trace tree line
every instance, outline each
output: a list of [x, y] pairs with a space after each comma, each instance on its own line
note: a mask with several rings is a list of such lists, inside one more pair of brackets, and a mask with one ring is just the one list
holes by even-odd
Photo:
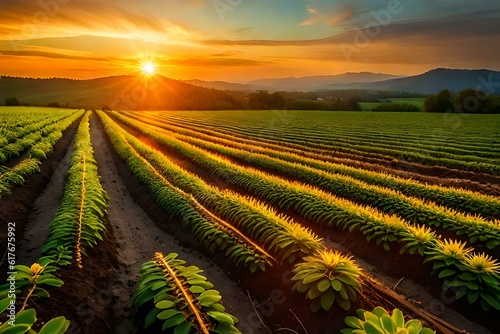
[[[159, 105], [150, 105], [147, 99], [144, 104], [133, 101], [118, 106], [103, 104], [103, 109], [131, 109], [194, 110], [281, 110], [285, 109], [294, 110], [360, 111], [362, 110], [359, 102], [374, 102], [383, 101], [388, 102], [387, 97], [420, 97], [425, 95], [413, 93], [361, 90], [321, 91], [313, 92], [270, 92], [263, 90], [250, 93], [235, 91], [223, 91], [194, 87], [190, 89], [181, 89], [182, 94], [168, 94], [168, 99], [162, 99]], [[436, 94], [428, 95], [423, 106], [423, 112], [436, 113], [452, 112], [461, 113], [500, 113], [500, 96], [488, 94], [480, 90], [470, 89], [463, 90], [455, 94], [446, 89]], [[372, 111], [416, 112], [421, 110], [417, 107], [406, 103], [394, 103], [382, 103], [376, 107]], [[33, 104], [24, 102], [15, 97], [5, 99], [5, 106], [28, 106]], [[70, 107], [68, 103], [64, 104], [54, 101], [46, 104], [50, 107]]]
[[470, 113], [485, 114], [500, 113], [500, 95], [490, 95], [480, 90], [472, 89], [465, 89], [455, 94], [446, 89], [434, 95], [429, 95], [424, 103], [423, 110], [424, 112], [435, 113], [456, 112], [454, 113]]

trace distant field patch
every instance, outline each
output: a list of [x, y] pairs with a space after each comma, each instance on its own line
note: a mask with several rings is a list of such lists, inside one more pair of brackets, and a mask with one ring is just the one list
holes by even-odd
[[[388, 98], [383, 101], [377, 102], [360, 102], [361, 107], [363, 112], [364, 111], [371, 111], [376, 108], [383, 104], [385, 104], [389, 106], [391, 104], [398, 104], [400, 105], [407, 104], [418, 107], [421, 111], [422, 110], [424, 102], [425, 102], [425, 98]], [[389, 107], [388, 109], [393, 109]]]

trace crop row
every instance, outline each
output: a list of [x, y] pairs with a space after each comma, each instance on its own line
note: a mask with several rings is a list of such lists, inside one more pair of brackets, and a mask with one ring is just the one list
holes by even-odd
[[[393, 142], [404, 143], [408, 146], [415, 145], [419, 148], [422, 144], [431, 149], [442, 146], [448, 148], [449, 152], [453, 153], [453, 148], [466, 151], [470, 154], [500, 152], [500, 145], [491, 142], [491, 138], [487, 136], [467, 135], [468, 140], [464, 141], [454, 135], [454, 128], [447, 132], [443, 130], [432, 132], [431, 135], [422, 131], [422, 125], [417, 123], [407, 124], [403, 127], [390, 127], [386, 125], [393, 125], [390, 119], [377, 118], [383, 125], [383, 131], [369, 120], [370, 127], [360, 123], [369, 117], [357, 116], [351, 113], [334, 115], [320, 112], [321, 116], [341, 122], [318, 122], [317, 113], [308, 112], [304, 113], [291, 111], [280, 112], [276, 111], [271, 113], [253, 112], [251, 114], [243, 112], [230, 112], [231, 117], [226, 117], [227, 113], [219, 112], [210, 114], [197, 112], [188, 113], [182, 112], [171, 112], [167, 114], [162, 112], [151, 112], [147, 114], [160, 118], [164, 121], [188, 125], [196, 125], [206, 129], [213, 129], [235, 131], [242, 129], [252, 129], [249, 133], [250, 137], [266, 128], [280, 126], [279, 133], [296, 135], [299, 133], [303, 136], [311, 138], [343, 138], [353, 141], [361, 140], [376, 143], [382, 143]], [[347, 123], [343, 123], [350, 118], [357, 120]], [[432, 121], [430, 125], [435, 125]]]
[[246, 238], [242, 238], [242, 234], [232, 229], [222, 220], [207, 214], [200, 206], [196, 207], [190, 196], [180, 189], [174, 186], [146, 159], [126, 140], [134, 140], [130, 137], [125, 138], [123, 133], [104, 114], [98, 114], [115, 150], [120, 158], [124, 160], [129, 168], [139, 181], [146, 185], [152, 196], [157, 202], [169, 215], [170, 219], [181, 219], [183, 224], [203, 246], [213, 253], [217, 249], [224, 251], [237, 265], [241, 264], [253, 271], [259, 269], [264, 270], [266, 265], [270, 265], [273, 257], [267, 256], [267, 252], [263, 251], [254, 243]]
[[29, 143], [24, 149], [29, 149], [29, 157], [23, 160], [11, 168], [5, 167], [0, 167], [0, 198], [4, 196], [9, 195], [14, 187], [22, 185], [27, 181], [28, 177], [40, 171], [39, 165], [41, 164], [41, 160], [45, 159], [52, 153], [53, 147], [62, 137], [62, 132], [67, 129], [70, 125], [83, 115], [83, 111], [79, 112], [74, 112], [70, 115], [64, 118], [57, 123], [49, 125], [40, 133], [35, 134], [40, 137], [37, 141]]
[[[470, 158], [483, 158], [500, 159], [500, 147], [488, 145], [483, 145], [475, 142], [469, 143], [452, 143], [448, 140], [443, 140], [443, 137], [434, 135], [431, 139], [424, 136], [417, 136], [407, 133], [396, 133], [392, 135], [388, 128], [380, 137], [380, 132], [368, 133], [368, 129], [358, 129], [354, 128], [350, 129], [342, 128], [341, 131], [336, 131], [330, 127], [326, 129], [307, 128], [306, 124], [300, 123], [300, 125], [287, 124], [287, 129], [280, 128], [280, 138], [296, 139], [298, 131], [301, 133], [301, 137], [312, 143], [323, 143], [329, 145], [333, 143], [337, 143], [350, 145], [355, 144], [363, 148], [366, 144], [375, 145], [382, 148], [398, 148], [411, 151], [417, 153], [428, 154], [437, 157], [444, 157], [449, 153], [449, 157], [458, 156], [459, 158], [463, 156], [470, 156]], [[236, 132], [242, 135], [253, 137], [255, 133], [273, 135], [277, 129], [263, 128], [253, 124], [240, 124], [228, 125], [226, 120], [222, 125], [220, 121], [209, 122], [205, 120], [196, 118], [182, 118], [182, 119], [170, 117], [164, 114], [158, 114], [166, 121], [187, 124], [195, 124], [209, 128]], [[447, 152], [442, 156], [442, 152]], [[439, 151], [435, 150], [439, 147]]]
[[[212, 219], [221, 224], [233, 226], [237, 229], [239, 235], [248, 236], [255, 240], [246, 242], [254, 244], [253, 248], [260, 248], [259, 244], [265, 249], [265, 253], [272, 253], [271, 259], [277, 257], [280, 261], [293, 262], [305, 255], [309, 255], [323, 247], [318, 239], [300, 226], [292, 223], [284, 217], [278, 215], [264, 205], [247, 197], [243, 197], [228, 191], [221, 192], [176, 165], [114, 124], [110, 120], [103, 117], [105, 125], [116, 149], [120, 156], [128, 161], [133, 160], [140, 162], [142, 168], [134, 167], [133, 171], [136, 175], [149, 170], [155, 178], [162, 181], [160, 185], [175, 193], [177, 197], [170, 195], [167, 200], [161, 198], [157, 199], [167, 212], [178, 212], [177, 218], [183, 218], [184, 224], [190, 212], [194, 209], [201, 210], [200, 214], [208, 214], [208, 218]], [[173, 204], [176, 197], [182, 198], [185, 203], [182, 210], [172, 210]], [[207, 240], [208, 244], [214, 244], [211, 240]], [[202, 236], [199, 241], [206, 242]], [[150, 189], [154, 195], [156, 189]], [[231, 224], [223, 223], [230, 220]], [[146, 181], [140, 177], [141, 181]]]
[[[223, 305], [218, 302], [222, 299], [220, 294], [206, 278], [198, 267], [185, 265], [185, 261], [178, 259], [176, 253], [171, 253], [166, 256], [158, 252], [151, 261], [142, 264], [137, 288], [131, 300], [136, 309], [147, 309], [147, 314], [144, 318], [144, 329], [156, 332], [168, 331], [178, 334], [200, 333], [207, 334], [211, 333], [228, 334], [236, 334], [241, 332], [234, 326], [237, 321], [235, 317], [227, 313]], [[159, 324], [157, 330], [153, 330], [155, 324]]]
[[[224, 146], [197, 139], [192, 136], [179, 135], [172, 132], [166, 132], [166, 134], [205, 149], [236, 158], [256, 167], [272, 171], [313, 185], [354, 202], [369, 205], [389, 214], [396, 214], [411, 223], [423, 224], [429, 226], [436, 226], [451, 230], [460, 235], [465, 234], [471, 242], [485, 242], [490, 249], [500, 245], [500, 225], [494, 222], [490, 222], [480, 218], [462, 214], [429, 202], [425, 202], [417, 198], [407, 197], [397, 191], [365, 183], [347, 176], [331, 174], [324, 171], [320, 171], [301, 164], [284, 161], [264, 155]], [[134, 126], [125, 118], [117, 116], [124, 122]]]
[[0, 164], [4, 164], [12, 159], [17, 157], [40, 141], [49, 136], [54, 132], [59, 130], [61, 127], [60, 123], [64, 124], [65, 119], [75, 119], [71, 116], [75, 116], [79, 112], [73, 111], [70, 113], [67, 112], [62, 115], [57, 116], [32, 124], [28, 125], [26, 130], [20, 129], [13, 134], [20, 136], [0, 148]]
[[142, 122], [156, 126], [171, 131], [172, 136], [190, 142], [219, 153], [227, 154], [227, 149], [222, 150], [221, 145], [230, 148], [234, 148], [246, 152], [245, 159], [247, 163], [251, 163], [253, 154], [260, 154], [292, 163], [296, 163], [329, 173], [345, 175], [375, 185], [396, 190], [405, 195], [436, 202], [438, 204], [466, 213], [477, 214], [489, 219], [500, 218], [500, 202], [498, 198], [471, 191], [426, 184], [417, 181], [384, 174], [340, 164], [322, 161], [321, 157], [313, 158], [304, 157], [304, 153], [299, 151], [287, 151], [284, 147], [259, 144], [255, 142], [248, 143], [238, 142], [235, 138], [224, 136], [218, 137], [212, 132], [206, 133], [182, 128], [143, 117], [130, 115]]
[[106, 229], [104, 219], [107, 211], [109, 198], [100, 181], [97, 163], [93, 155], [93, 150], [90, 138], [90, 130], [89, 119], [91, 112], [86, 112], [80, 124], [75, 139], [74, 149], [70, 162], [70, 166], [66, 174], [65, 190], [58, 211], [49, 226], [50, 234], [42, 249], [43, 258], [52, 260], [55, 265], [63, 266], [75, 263], [79, 269], [83, 268], [82, 259], [82, 254], [85, 255], [87, 249], [92, 248], [102, 239]]
[[429, 165], [436, 165], [483, 173], [498, 175], [500, 174], [500, 168], [496, 162], [492, 161], [477, 161], [482, 159], [471, 161], [463, 161], [460, 156], [454, 157], [434, 157], [427, 154], [407, 152], [403, 149], [400, 150], [387, 148], [379, 148], [375, 146], [340, 145], [318, 144], [300, 139], [295, 135], [290, 135], [290, 138], [284, 138], [282, 133], [273, 132], [267, 135], [263, 134], [264, 130], [259, 130], [247, 133], [242, 136], [242, 131], [233, 131], [217, 130], [226, 134], [235, 135], [245, 138], [257, 138], [267, 143], [279, 144], [285, 146], [301, 149], [305, 151], [320, 150], [324, 152], [330, 152], [327, 154], [333, 155], [337, 152], [341, 152], [366, 157], [366, 156], [380, 159], [390, 160], [394, 158], [402, 160], [411, 161]]
[[[183, 188], [179, 193], [185, 191], [192, 194], [192, 200], [195, 208], [207, 207], [206, 211], [210, 217], [220, 217], [231, 222], [230, 224], [249, 237], [279, 260], [288, 264], [295, 263], [297, 267], [302, 266], [312, 268], [311, 277], [307, 276], [296, 275], [293, 279], [304, 284], [297, 283], [297, 289], [301, 292], [307, 293], [307, 298], [314, 300], [311, 307], [315, 312], [320, 308], [327, 310], [336, 302], [342, 308], [349, 309], [352, 301], [356, 300], [360, 285], [358, 281], [359, 277], [359, 268], [347, 257], [339, 253], [332, 253], [324, 247], [316, 237], [299, 225], [290, 222], [285, 217], [276, 215], [276, 213], [265, 206], [247, 197], [243, 197], [227, 191], [221, 192], [186, 172], [165, 158], [161, 153], [150, 148], [116, 125], [105, 115], [101, 114], [102, 120], [115, 147], [120, 155], [130, 158], [139, 155], [148, 158], [142, 166], [152, 170], [157, 168], [155, 174], [162, 173], [170, 179], [162, 183], [170, 189]], [[120, 154], [121, 149], [116, 144], [121, 139], [122, 143], [129, 142], [136, 152], [130, 150], [124, 154]], [[329, 274], [330, 270], [338, 270], [341, 278], [337, 279], [337, 275]], [[318, 271], [318, 262], [323, 264], [328, 270]], [[323, 285], [328, 281], [332, 289]], [[343, 272], [341, 267], [352, 268]], [[317, 285], [321, 283], [322, 290], [318, 290]], [[169, 208], [163, 205], [167, 212]], [[150, 190], [154, 197], [154, 190]], [[330, 261], [333, 257], [337, 261]], [[157, 201], [162, 205], [163, 201]]]
[[[254, 169], [237, 166], [224, 159], [165, 135], [136, 125], [135, 130], [153, 138], [160, 144], [185, 156], [208, 172], [286, 212], [291, 211], [310, 222], [319, 225], [336, 226], [350, 230], [359, 229], [369, 240], [373, 239], [387, 249], [393, 244], [403, 243], [403, 251], [416, 252], [435, 265], [434, 252], [442, 253], [445, 258], [452, 255], [439, 251], [438, 243], [442, 241], [431, 231], [425, 228], [417, 226], [411, 226], [395, 216], [385, 215], [374, 209], [360, 206], [351, 202], [323, 192], [315, 188], [296, 183], [290, 183], [280, 178], [274, 177]], [[497, 290], [499, 288], [498, 269], [495, 261], [484, 255], [469, 253], [460, 262], [455, 274], [460, 275], [472, 275], [476, 278], [478, 274], [477, 268], [470, 264], [477, 262], [493, 269], [481, 274], [490, 277], [484, 282], [477, 286], [481, 291], [479, 300], [484, 308], [492, 307], [499, 308]], [[468, 293], [472, 291], [469, 286], [462, 286], [461, 291]], [[440, 277], [444, 277], [440, 271]], [[475, 302], [479, 299], [471, 299]]]
[[[44, 126], [71, 113], [73, 111], [66, 111], [41, 108], [34, 111], [24, 108], [14, 108], [13, 110], [9, 108], [9, 110], [0, 110], [0, 147], [4, 147], [6, 145], [15, 141], [19, 138], [21, 138], [30, 133], [38, 130]], [[22, 118], [18, 116], [22, 114]]]
[[[7, 322], [0, 327], [7, 333], [36, 333], [32, 328], [37, 321], [35, 308], [27, 308], [29, 301], [34, 298], [50, 298], [47, 288], [60, 287], [65, 283], [54, 274], [62, 267], [74, 264], [79, 268], [83, 269], [82, 256], [87, 249], [95, 246], [99, 240], [103, 240], [103, 234], [105, 230], [104, 219], [108, 206], [108, 197], [101, 185], [97, 170], [97, 164], [93, 157], [93, 151], [90, 139], [89, 117], [92, 112], [86, 112], [79, 125], [75, 139], [74, 150], [71, 157], [70, 166], [66, 174], [66, 180], [64, 192], [58, 211], [49, 226], [50, 234], [42, 249], [42, 257], [30, 267], [22, 265], [16, 265], [13, 275], [16, 299], [25, 299], [15, 317], [16, 321], [14, 325]], [[38, 334], [66, 333], [70, 323], [63, 315], [48, 321]], [[0, 303], [12, 303], [11, 298], [6, 293], [10, 288], [10, 283], [0, 287]]]

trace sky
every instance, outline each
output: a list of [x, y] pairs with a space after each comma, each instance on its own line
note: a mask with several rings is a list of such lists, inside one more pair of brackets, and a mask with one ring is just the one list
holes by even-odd
[[336, 74], [363, 71], [400, 75], [416, 75], [437, 67], [500, 70], [500, 1], [496, 0], [290, 0], [0, 0], [0, 75], [31, 77], [63, 77], [79, 79], [138, 73], [143, 62], [152, 61], [161, 75], [176, 79], [194, 79], [244, 82], [264, 78]]

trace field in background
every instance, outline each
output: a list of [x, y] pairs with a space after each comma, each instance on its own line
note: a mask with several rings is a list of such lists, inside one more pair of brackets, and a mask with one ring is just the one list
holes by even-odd
[[375, 108], [384, 103], [395, 103], [402, 104], [404, 103], [416, 106], [417, 107], [421, 110], [422, 110], [425, 100], [425, 98], [389, 98], [385, 100], [387, 101], [373, 102], [360, 102], [363, 111], [372, 111], [373, 108]]

